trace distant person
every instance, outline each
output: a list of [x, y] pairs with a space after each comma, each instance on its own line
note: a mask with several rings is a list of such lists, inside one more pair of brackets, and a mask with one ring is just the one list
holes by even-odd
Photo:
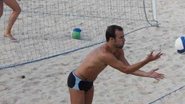
[[70, 73], [68, 79], [68, 84], [71, 102], [71, 104], [91, 104], [93, 99], [94, 89], [93, 82], [102, 70], [103, 70], [109, 65], [118, 70], [121, 72], [128, 74], [132, 74], [138, 76], [153, 78], [157, 80], [163, 79], [165, 75], [155, 72], [159, 69], [154, 69], [148, 72], [143, 71], [139, 70], [139, 69], [148, 63], [152, 61], [156, 60], [160, 58], [162, 54], [161, 52], [155, 53], [152, 52], [146, 56], [143, 60], [138, 62], [134, 64], [129, 64], [126, 58], [125, 57], [123, 49], [122, 49], [125, 43], [124, 33], [122, 27], [116, 25], [112, 25], [108, 27], [106, 31], [106, 43], [93, 50], [93, 51], [89, 53], [83, 61], [78, 68]]
[[0, 0], [0, 18], [3, 14], [3, 3], [4, 3], [12, 9], [13, 11], [9, 17], [9, 18], [6, 28], [5, 27], [4, 37], [6, 37], [14, 41], [16, 41], [16, 40], [13, 36], [12, 32], [11, 31], [14, 24], [21, 11], [21, 9], [17, 1], [15, 0]]

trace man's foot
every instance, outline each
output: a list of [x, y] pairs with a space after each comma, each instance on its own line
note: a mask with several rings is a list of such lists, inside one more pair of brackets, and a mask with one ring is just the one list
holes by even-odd
[[11, 35], [4, 35], [4, 37], [8, 38], [13, 42], [18, 42], [18, 40]]

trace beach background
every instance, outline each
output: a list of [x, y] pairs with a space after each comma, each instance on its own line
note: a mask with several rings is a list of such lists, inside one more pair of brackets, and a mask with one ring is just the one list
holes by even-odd
[[[141, 60], [152, 50], [161, 51], [165, 54], [159, 60], [150, 63], [142, 68], [141, 70], [150, 71], [151, 69], [158, 68], [160, 73], [164, 73], [166, 78], [160, 81], [155, 80], [150, 78], [144, 78], [126, 74], [122, 73], [111, 67], [107, 67], [98, 77], [94, 84], [95, 88], [93, 104], [147, 104], [171, 92], [173, 92], [169, 95], [160, 100], [155, 102], [154, 104], [183, 104], [185, 101], [184, 97], [185, 95], [185, 88], [183, 88], [174, 92], [173, 91], [185, 85], [185, 68], [184, 63], [185, 55], [177, 53], [174, 46], [174, 42], [180, 35], [185, 34], [185, 22], [184, 18], [185, 10], [185, 2], [182, 0], [169, 0], [171, 1], [157, 0], [157, 14], [160, 27], [147, 28], [133, 33], [126, 36], [126, 43], [124, 47], [125, 54], [127, 59], [131, 64]], [[46, 60], [17, 67], [3, 70], [0, 70], [0, 100], [1, 104], [66, 104], [70, 103], [68, 88], [66, 84], [67, 77], [70, 72], [78, 67], [81, 62], [85, 56], [87, 54], [93, 49], [100, 45], [97, 45], [92, 47], [80, 50], [66, 55], [60, 56]], [[21, 78], [24, 74], [25, 78]]]

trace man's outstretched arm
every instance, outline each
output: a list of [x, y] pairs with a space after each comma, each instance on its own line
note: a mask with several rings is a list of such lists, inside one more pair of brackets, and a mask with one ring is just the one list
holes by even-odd
[[[146, 77], [155, 78], [156, 80], [163, 79], [164, 78], [164, 74], [159, 73], [155, 72], [159, 69], [157, 68], [158, 69], [154, 69], [148, 72], [147, 72], [140, 70], [135, 70], [137, 71], [130, 73], [133, 75], [137, 76]], [[127, 65], [129, 66], [130, 65], [126, 58], [124, 57], [124, 53], [121, 58], [121, 61]]]

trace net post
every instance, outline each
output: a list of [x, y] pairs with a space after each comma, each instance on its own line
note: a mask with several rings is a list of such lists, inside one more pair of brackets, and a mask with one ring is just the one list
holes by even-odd
[[152, 0], [152, 8], [153, 14], [153, 18], [156, 23], [157, 28], [159, 26], [157, 18], [157, 1], [156, 0]]

